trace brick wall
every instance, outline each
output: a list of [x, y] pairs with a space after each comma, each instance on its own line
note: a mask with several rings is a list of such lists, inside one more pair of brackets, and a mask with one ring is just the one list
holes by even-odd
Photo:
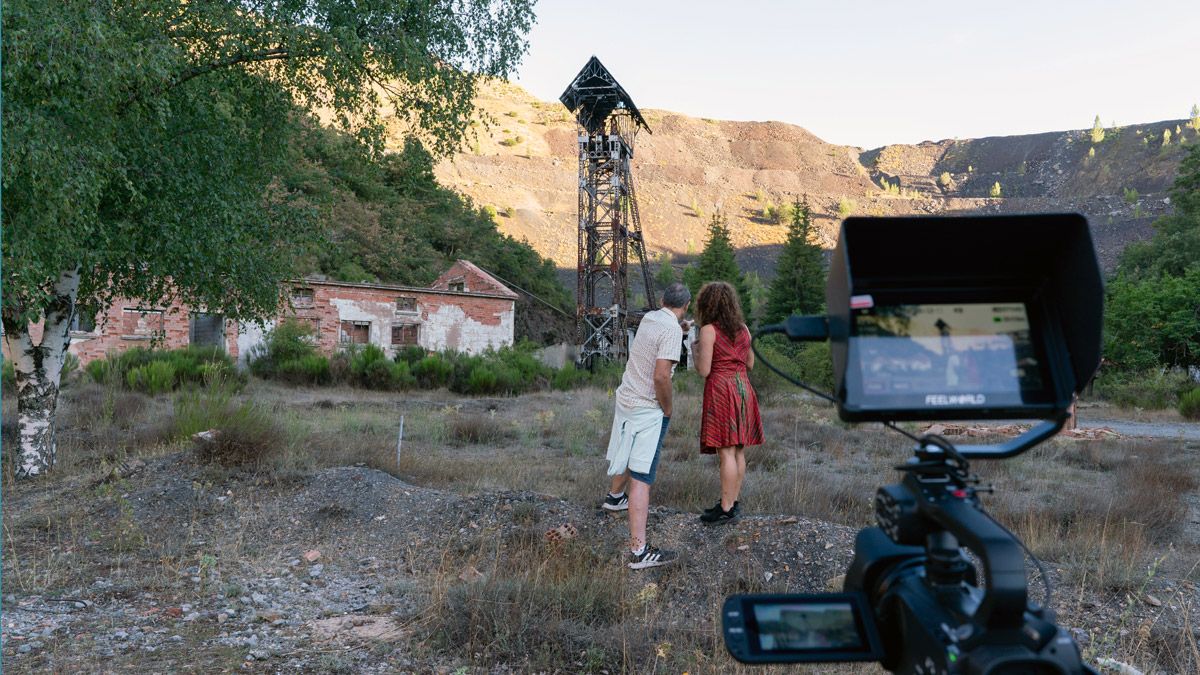
[[[415, 340], [418, 345], [430, 351], [454, 350], [473, 353], [514, 344], [515, 294], [471, 263], [459, 261], [439, 279], [442, 289], [315, 281], [309, 280], [289, 283], [290, 306], [284, 307], [276, 319], [260, 324], [225, 321], [223, 341], [226, 351], [236, 359], [253, 349], [278, 320], [295, 319], [312, 323], [316, 329], [318, 348], [327, 355], [335, 352], [354, 337], [362, 338], [392, 354], [405, 345], [393, 343], [393, 329], [398, 340]], [[84, 364], [113, 352], [121, 352], [134, 347], [175, 349], [189, 346], [192, 309], [180, 303], [162, 306], [148, 306], [129, 299], [119, 299], [95, 321], [95, 331], [73, 331], [70, 349]], [[464, 279], [465, 292], [446, 291], [449, 281]], [[40, 340], [41, 324], [32, 326], [35, 341]]]
[[[290, 292], [291, 306], [280, 313], [279, 320], [294, 319], [312, 323], [316, 327], [319, 350], [329, 355], [348, 342], [363, 338], [391, 354], [405, 345], [393, 343], [393, 328], [415, 326], [417, 344], [431, 351], [454, 350], [477, 353], [488, 348], [512, 345], [514, 337], [514, 302], [513, 298], [392, 286], [349, 284], [330, 282], [307, 281], [292, 283]], [[412, 338], [413, 329], [399, 328], [396, 337], [403, 340]]]
[[449, 290], [456, 284], [462, 284], [462, 290], [466, 292], [479, 293], [506, 297], [517, 298], [517, 294], [489, 274], [467, 260], [458, 260], [431, 285], [431, 289]]
[[[118, 298], [109, 308], [95, 317], [93, 330], [72, 330], [69, 350], [83, 364], [104, 357], [111, 352], [119, 353], [135, 347], [173, 349], [185, 347], [190, 344], [190, 326], [192, 309], [185, 304], [146, 305], [130, 299]], [[237, 322], [225, 321], [223, 342], [226, 352], [236, 359], [238, 355]], [[43, 328], [41, 322], [30, 325], [31, 336], [35, 343], [40, 342]], [[4, 358], [9, 358], [6, 344]]]

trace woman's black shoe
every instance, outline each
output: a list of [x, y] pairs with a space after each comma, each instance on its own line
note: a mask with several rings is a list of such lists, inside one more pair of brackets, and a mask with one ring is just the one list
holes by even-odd
[[[704, 510], [703, 513], [707, 514], [715, 512], [722, 511], [721, 503], [719, 499], [714, 506]], [[740, 501], [735, 501], [734, 505], [729, 511], [736, 514], [740, 512]]]
[[700, 517], [701, 522], [705, 525], [716, 525], [725, 524], [734, 521], [738, 516], [738, 505], [735, 501], [735, 505], [727, 511], [722, 508], [719, 501], [716, 506], [709, 510], [706, 510]]

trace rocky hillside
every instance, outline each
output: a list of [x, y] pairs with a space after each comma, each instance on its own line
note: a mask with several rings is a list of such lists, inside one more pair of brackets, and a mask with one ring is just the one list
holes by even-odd
[[[870, 150], [827, 143], [799, 126], [776, 122], [734, 122], [695, 118], [667, 111], [649, 110], [644, 113], [653, 133], [641, 133], [636, 143], [635, 178], [650, 251], [683, 256], [701, 247], [709, 215], [719, 208], [730, 220], [744, 267], [771, 273], [775, 246], [783, 242], [785, 227], [762, 216], [764, 207], [790, 201], [795, 195], [808, 194], [827, 244], [833, 243], [839, 218], [844, 214], [877, 215], [972, 212], [1082, 211], [1091, 219], [1102, 259], [1109, 266], [1126, 243], [1150, 235], [1149, 222], [1169, 208], [1166, 193], [1186, 144], [1200, 141], [1183, 119], [1108, 129], [1103, 142], [1092, 144], [1089, 130], [895, 145]], [[439, 180], [484, 205], [492, 205], [503, 232], [526, 240], [565, 269], [575, 265], [576, 131], [573, 120], [559, 103], [538, 101], [516, 85], [495, 82], [482, 92], [480, 102], [489, 120], [477, 124], [478, 135], [460, 154], [436, 167]], [[1163, 146], [1163, 130], [1171, 131], [1171, 141]], [[995, 183], [1000, 185], [1000, 197], [990, 196]]]

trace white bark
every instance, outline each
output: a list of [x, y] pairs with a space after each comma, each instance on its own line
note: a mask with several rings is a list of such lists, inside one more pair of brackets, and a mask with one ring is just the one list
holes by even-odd
[[43, 336], [40, 344], [34, 344], [27, 325], [23, 322], [6, 323], [4, 337], [12, 357], [16, 377], [20, 439], [19, 454], [16, 460], [15, 475], [19, 478], [33, 477], [46, 472], [54, 465], [56, 456], [55, 417], [62, 369], [70, 342], [70, 327], [79, 285], [79, 275], [77, 269], [62, 273], [54, 286], [53, 295], [44, 312]]

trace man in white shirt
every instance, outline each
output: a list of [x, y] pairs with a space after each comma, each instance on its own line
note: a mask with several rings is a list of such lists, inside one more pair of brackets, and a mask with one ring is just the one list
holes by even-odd
[[681, 322], [692, 296], [684, 284], [673, 283], [665, 290], [661, 309], [645, 314], [629, 347], [629, 356], [620, 387], [616, 391], [616, 406], [607, 457], [609, 464], [608, 475], [612, 477], [610, 489], [602, 508], [611, 511], [628, 510], [631, 539], [629, 568], [641, 569], [669, 564], [675, 561], [676, 553], [649, 546], [645, 540], [650, 487], [654, 481], [662, 446], [672, 411], [672, 375], [675, 364], [679, 361], [683, 334]]

